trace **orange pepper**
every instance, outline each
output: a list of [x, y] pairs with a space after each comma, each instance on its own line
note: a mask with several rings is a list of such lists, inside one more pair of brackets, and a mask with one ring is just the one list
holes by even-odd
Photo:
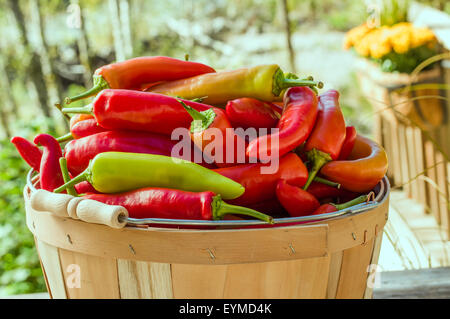
[[385, 175], [388, 167], [388, 162], [385, 150], [377, 143], [361, 135], [357, 135], [353, 149], [348, 160], [331, 161], [324, 165], [320, 172], [328, 179], [338, 183], [344, 188], [348, 190], [360, 193], [372, 190]]

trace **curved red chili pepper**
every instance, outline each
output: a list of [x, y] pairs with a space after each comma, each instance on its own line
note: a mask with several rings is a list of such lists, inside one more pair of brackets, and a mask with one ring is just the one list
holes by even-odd
[[43, 152], [40, 167], [40, 185], [41, 189], [47, 190], [52, 192], [55, 189], [64, 184], [64, 181], [60, 166], [59, 160], [62, 156], [62, 151], [60, 145], [56, 139], [50, 135], [46, 134], [39, 134], [34, 138], [34, 143], [43, 147]]
[[279, 110], [278, 106], [275, 106], [271, 103], [262, 101], [252, 98], [239, 98], [228, 102], [225, 109], [227, 117], [233, 126], [234, 127], [241, 127], [246, 129], [250, 127], [257, 128], [272, 128], [276, 126], [281, 115], [281, 111], [277, 112], [274, 110]]
[[82, 181], [84, 182], [79, 183], [74, 186], [75, 189], [78, 194], [94, 193], [98, 193], [92, 185], [87, 181]]
[[305, 191], [323, 165], [332, 160], [337, 160], [344, 141], [346, 132], [345, 121], [339, 105], [339, 93], [334, 90], [330, 90], [319, 96], [319, 110], [316, 123], [312, 131], [305, 144], [305, 151], [311, 164], [307, 183], [304, 187]]
[[[85, 113], [94, 115], [98, 124], [105, 129], [111, 130], [118, 129], [126, 129], [131, 130], [165, 134], [170, 135], [175, 128], [189, 128], [192, 119], [176, 98], [160, 94], [154, 93], [117, 89], [117, 90], [107, 89], [98, 94], [94, 101], [89, 105], [83, 108], [62, 108], [63, 113]], [[186, 104], [198, 111], [205, 111], [212, 106], [186, 100], [181, 100]]]
[[[284, 97], [284, 107], [283, 112], [277, 126], [279, 132], [268, 135], [262, 136], [250, 142], [247, 148], [246, 153], [249, 158], [257, 158], [263, 161], [270, 161], [271, 156], [282, 156], [295, 148], [304, 142], [308, 137], [313, 127], [316, 120], [318, 108], [318, 102], [316, 94], [309, 87], [292, 87], [287, 90]], [[275, 143], [276, 139], [278, 139], [278, 143]]]
[[107, 131], [107, 130], [98, 125], [94, 117], [87, 119], [80, 121], [73, 125], [70, 130], [72, 135], [74, 139], [77, 139], [91, 135]]
[[[70, 141], [65, 147], [65, 156], [67, 160], [67, 165], [70, 172], [74, 175], [78, 175], [86, 169], [90, 160], [100, 153], [113, 151], [139, 153], [156, 154], [168, 156], [172, 156], [172, 149], [179, 142], [171, 140], [168, 136], [146, 132], [126, 131], [107, 131], [87, 136], [76, 140]], [[187, 159], [187, 154], [173, 154], [174, 156], [189, 160], [194, 161], [195, 157], [195, 152], [198, 152], [190, 142], [191, 152], [191, 157]], [[203, 161], [197, 164], [210, 168], [215, 168], [217, 167]]]
[[176, 142], [171, 140], [165, 136], [156, 134], [130, 131], [108, 131], [88, 136], [75, 140], [70, 141], [65, 147], [65, 156], [67, 160], [67, 165], [70, 172], [74, 175], [78, 175], [86, 169], [90, 162], [97, 154], [112, 151], [140, 153], [156, 154], [170, 156], [172, 148]]
[[248, 208], [227, 204], [212, 192], [208, 191], [198, 193], [164, 188], [149, 188], [144, 188], [118, 194], [88, 194], [82, 197], [99, 201], [111, 205], [120, 205], [126, 208], [131, 218], [157, 218], [180, 219], [209, 220], [216, 220], [221, 219], [227, 214], [235, 214], [251, 216], [271, 223], [273, 219], [269, 216]]
[[[193, 120], [191, 124], [190, 131], [191, 139], [200, 149], [207, 156], [215, 159], [215, 164], [219, 167], [226, 167], [246, 162], [245, 154], [238, 154], [240, 146], [245, 150], [246, 143], [239, 135], [235, 134], [233, 129], [224, 111], [218, 108], [213, 107], [203, 112], [199, 112], [184, 103], [180, 101], [184, 108], [191, 116]], [[218, 149], [221, 154], [215, 154]], [[221, 138], [217, 142], [216, 138]], [[238, 155], [243, 155], [242, 158]]]
[[236, 199], [227, 202], [238, 205], [246, 205], [258, 203], [276, 198], [276, 186], [279, 179], [284, 179], [293, 185], [301, 187], [306, 182], [308, 174], [305, 166], [299, 157], [295, 153], [290, 153], [280, 158], [277, 172], [270, 174], [262, 174], [261, 168], [270, 165], [261, 163], [253, 164], [243, 164], [231, 167], [215, 169], [214, 171], [239, 183], [245, 188], [245, 193]]
[[346, 132], [345, 139], [342, 146], [341, 150], [339, 154], [338, 160], [346, 160], [349, 156], [351, 153], [355, 143], [356, 139], [357, 133], [356, 129], [352, 126], [348, 126], [347, 128], [346, 126]]
[[298, 187], [290, 185], [284, 180], [281, 180], [277, 182], [276, 193], [278, 199], [283, 206], [288, 212], [290, 216], [295, 217], [308, 215], [315, 211], [320, 205], [319, 201], [311, 194], [304, 190]]
[[40, 171], [41, 160], [42, 156], [42, 151], [34, 144], [24, 138], [19, 136], [16, 136], [11, 139], [11, 143], [13, 143], [20, 155], [25, 161], [28, 165], [38, 172]]

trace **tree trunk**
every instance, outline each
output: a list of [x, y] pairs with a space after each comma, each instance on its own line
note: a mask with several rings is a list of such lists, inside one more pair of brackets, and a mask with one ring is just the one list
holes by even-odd
[[286, 41], [291, 69], [293, 73], [296, 73], [295, 59], [295, 55], [292, 44], [291, 39], [290, 21], [289, 16], [289, 11], [287, 3], [287, 0], [281, 0], [282, 9], [283, 13], [283, 17], [285, 30]]
[[131, 34], [130, 12], [129, 7], [130, 9], [130, 5], [128, 0], [119, 0], [119, 5], [120, 17], [122, 36], [124, 44], [124, 50], [125, 56], [127, 59], [132, 57], [133, 55], [133, 50]]
[[114, 44], [116, 60], [117, 62], [124, 61], [125, 57], [124, 42], [122, 37], [120, 17], [119, 16], [119, 11], [118, 4], [117, 0], [109, 0], [109, 7], [111, 23], [111, 29], [113, 33]]
[[82, 66], [83, 64], [84, 70], [83, 77], [84, 83], [86, 87], [92, 87], [92, 70], [89, 58], [89, 52], [90, 48], [89, 41], [87, 34], [87, 31], [85, 23], [86, 19], [85, 18], [85, 11], [80, 5], [78, 0], [74, 1], [79, 7], [80, 21], [80, 27], [78, 36], [77, 43], [79, 54], [79, 59]]
[[5, 103], [0, 107], [10, 113], [14, 114], [15, 118], [19, 118], [19, 111], [17, 103], [16, 103], [13, 95], [9, 77], [8, 77], [4, 59], [0, 55], [0, 90], [5, 98]]
[[25, 21], [23, 13], [19, 5], [19, 1], [15, 0], [8, 0], [9, 6], [15, 18], [20, 35], [20, 40], [25, 49], [28, 56], [25, 60], [29, 59], [28, 66], [29, 64], [28, 71], [29, 77], [35, 89], [38, 96], [37, 102], [39, 106], [43, 112], [45, 116], [50, 117], [49, 99], [44, 77], [39, 57], [37, 53], [31, 48], [27, 35], [25, 25]]
[[0, 108], [0, 121], [5, 135], [8, 140], [11, 138], [11, 132], [9, 126], [9, 118], [7, 114], [3, 108]]

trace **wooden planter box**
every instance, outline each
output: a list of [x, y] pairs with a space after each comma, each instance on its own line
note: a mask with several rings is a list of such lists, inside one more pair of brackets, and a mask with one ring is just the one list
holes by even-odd
[[378, 185], [379, 205], [364, 212], [346, 215], [312, 224], [260, 229], [183, 230], [171, 228], [150, 228], [129, 227], [114, 229], [104, 225], [88, 223], [75, 219], [59, 217], [47, 212], [39, 212], [32, 209], [30, 201], [30, 190], [27, 186], [24, 191], [27, 225], [34, 236], [48, 290], [52, 298], [364, 298], [371, 298], [372, 290], [368, 283], [369, 265], [377, 263], [384, 226], [388, 218], [389, 184], [386, 178]]
[[[434, 215], [437, 222], [445, 231], [448, 240], [450, 237], [450, 212], [448, 203], [449, 197], [450, 165], [445, 160], [442, 152], [450, 153], [449, 140], [448, 107], [444, 99], [432, 98], [419, 99], [425, 96], [446, 96], [446, 91], [429, 88], [410, 92], [400, 91], [411, 84], [444, 83], [439, 68], [422, 72], [414, 80], [407, 74], [384, 73], [376, 65], [360, 60], [357, 73], [359, 82], [363, 93], [373, 105], [375, 113], [375, 138], [386, 150], [389, 162], [388, 176], [394, 188], [403, 188], [407, 195], [423, 205], [426, 212]], [[420, 98], [413, 101], [407, 101], [412, 98]]]

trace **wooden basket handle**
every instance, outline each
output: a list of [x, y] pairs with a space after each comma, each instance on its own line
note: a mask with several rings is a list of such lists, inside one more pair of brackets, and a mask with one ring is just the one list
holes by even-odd
[[90, 223], [94, 223], [106, 225], [115, 228], [123, 228], [126, 224], [126, 218], [128, 218], [128, 212], [124, 207], [109, 205], [93, 200], [76, 197], [66, 194], [59, 194], [39, 189], [32, 193], [30, 201], [31, 201], [31, 206], [34, 210], [42, 212], [49, 212], [57, 216], [64, 217], [68, 217], [81, 220]]
[[117, 206], [109, 205], [93, 200], [88, 199], [84, 199], [77, 204], [76, 210], [76, 214], [80, 220], [90, 223], [95, 223], [107, 225], [113, 228], [123, 228], [126, 224], [126, 218], [128, 218], [128, 212], [125, 208], [121, 206]]
[[59, 194], [40, 189], [39, 189], [32, 193], [30, 198], [31, 206], [34, 210], [44, 212], [49, 212], [55, 215], [62, 217], [69, 217], [67, 210], [68, 203], [75, 197], [67, 194]]

